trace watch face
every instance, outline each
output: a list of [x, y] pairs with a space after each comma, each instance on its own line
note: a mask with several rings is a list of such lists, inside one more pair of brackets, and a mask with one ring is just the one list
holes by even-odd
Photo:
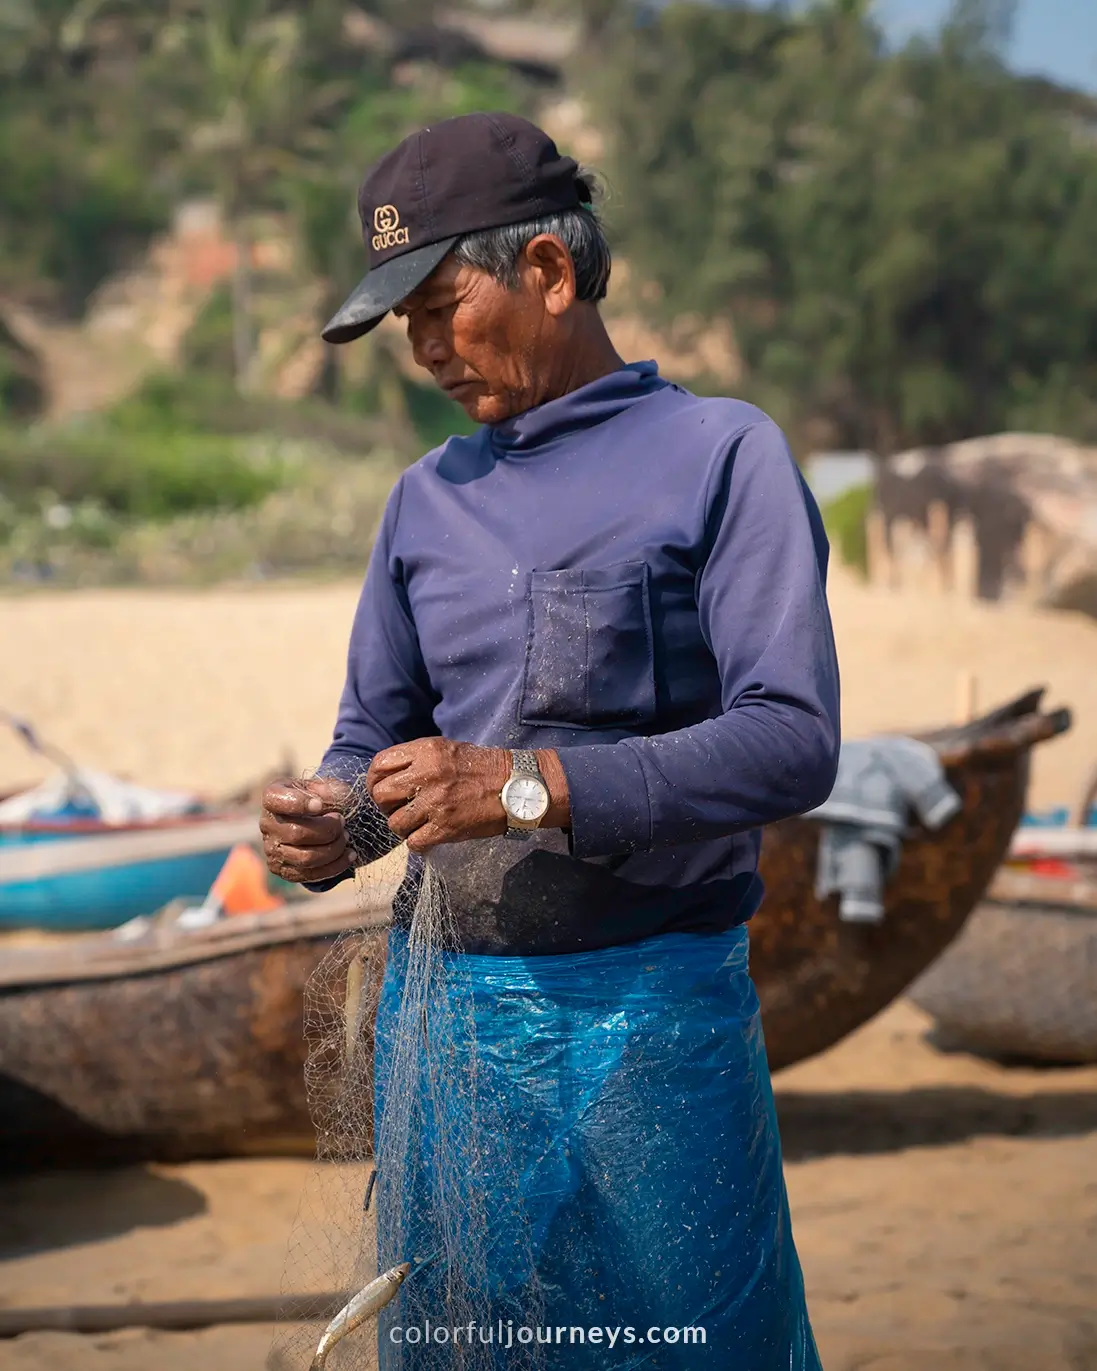
[[524, 822], [535, 822], [544, 816], [548, 809], [549, 797], [546, 789], [540, 781], [533, 777], [521, 776], [510, 779], [504, 793], [504, 805], [511, 817]]

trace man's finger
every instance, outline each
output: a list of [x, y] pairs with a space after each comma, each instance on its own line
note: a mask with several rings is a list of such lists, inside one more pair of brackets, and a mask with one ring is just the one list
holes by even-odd
[[406, 838], [428, 822], [430, 818], [428, 810], [413, 797], [405, 803], [395, 807], [388, 816], [390, 830], [399, 837]]
[[414, 799], [420, 788], [415, 776], [404, 770], [380, 781], [371, 789], [371, 797], [375, 805], [386, 814], [390, 814], [398, 808]]
[[390, 776], [411, 766], [416, 759], [415, 749], [410, 745], [398, 745], [378, 753], [373, 759], [367, 772], [366, 782], [372, 797], [375, 783], [386, 777]]
[[261, 833], [275, 841], [299, 847], [317, 847], [338, 841], [345, 833], [342, 816], [338, 814], [324, 814], [316, 817], [306, 816], [296, 819], [287, 819], [265, 812], [260, 816], [259, 827]]
[[348, 806], [352, 792], [352, 787], [348, 782], [334, 777], [315, 776], [307, 779], [304, 783], [311, 796], [321, 801], [324, 811], [332, 810], [343, 812]]
[[326, 867], [341, 857], [345, 858], [346, 864], [350, 863], [349, 851], [344, 839], [321, 846], [300, 847], [267, 839], [264, 844], [264, 849], [268, 858], [268, 862], [295, 869], [311, 872], [322, 867]]
[[322, 882], [348, 871], [354, 865], [348, 852], [324, 866], [318, 868], [305, 870], [275, 861], [268, 862], [274, 875], [295, 884]]
[[456, 837], [450, 835], [433, 823], [428, 821], [415, 829], [406, 840], [408, 851], [418, 854], [426, 853], [434, 847], [448, 842], [457, 841]]
[[305, 782], [293, 779], [289, 779], [270, 783], [264, 791], [262, 803], [264, 809], [275, 815], [288, 817], [318, 815], [329, 807], [322, 796], [315, 793]]

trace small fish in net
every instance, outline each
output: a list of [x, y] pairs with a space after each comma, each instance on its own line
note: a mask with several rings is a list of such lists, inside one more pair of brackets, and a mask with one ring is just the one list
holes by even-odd
[[411, 1270], [410, 1263], [402, 1263], [379, 1275], [343, 1307], [323, 1332], [309, 1371], [323, 1371], [333, 1350], [346, 1337], [374, 1317], [394, 1298]]

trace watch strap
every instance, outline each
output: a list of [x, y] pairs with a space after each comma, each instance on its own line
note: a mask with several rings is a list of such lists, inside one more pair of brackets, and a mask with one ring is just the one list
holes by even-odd
[[530, 750], [514, 750], [511, 754], [511, 760], [512, 773], [530, 775], [544, 782], [537, 760], [536, 753]]
[[[526, 775], [536, 778], [547, 789], [547, 783], [540, 769], [535, 751], [516, 749], [511, 751], [511, 778], [515, 775]], [[509, 812], [505, 810], [507, 819], [506, 836], [520, 840], [528, 839], [534, 830], [528, 826], [515, 824]]]

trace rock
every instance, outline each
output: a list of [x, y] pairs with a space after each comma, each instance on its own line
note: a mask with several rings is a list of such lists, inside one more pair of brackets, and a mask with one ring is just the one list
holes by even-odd
[[1005, 433], [938, 447], [912, 450], [880, 462], [868, 532], [868, 575], [878, 585], [985, 600], [1015, 600], [1046, 607], [1077, 610], [1097, 618], [1097, 451], [1054, 436]]

